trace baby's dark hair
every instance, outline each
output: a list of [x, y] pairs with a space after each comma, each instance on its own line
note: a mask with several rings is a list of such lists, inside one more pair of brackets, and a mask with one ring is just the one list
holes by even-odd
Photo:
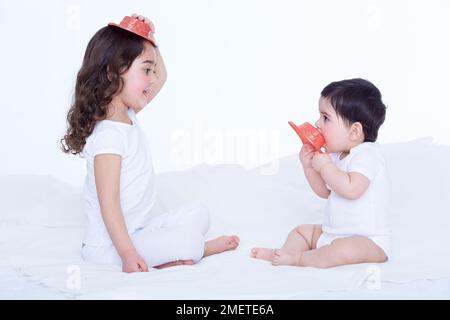
[[86, 49], [82, 65], [77, 76], [73, 103], [67, 115], [67, 132], [61, 140], [61, 148], [66, 153], [77, 154], [81, 153], [88, 137], [92, 132], [97, 121], [105, 119], [107, 115], [107, 108], [116, 93], [120, 93], [124, 85], [121, 75], [125, 73], [131, 66], [133, 62], [144, 50], [144, 39], [132, 33], [113, 26], [102, 27], [92, 38]]
[[369, 81], [360, 78], [357, 78], [333, 82], [326, 86], [321, 92], [321, 96], [329, 100], [337, 115], [348, 122], [350, 125], [356, 122], [360, 122], [363, 128], [364, 136], [364, 142], [375, 142], [377, 138], [379, 128], [383, 123], [385, 119], [386, 107], [382, 101], [382, 97], [378, 88]]

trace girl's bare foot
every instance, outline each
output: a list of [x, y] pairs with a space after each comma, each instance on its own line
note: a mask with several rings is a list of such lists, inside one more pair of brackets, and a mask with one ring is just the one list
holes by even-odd
[[208, 241], [206, 241], [205, 246], [204, 253], [204, 257], [215, 254], [230, 250], [232, 250], [236, 249], [239, 244], [240, 240], [238, 236], [232, 235], [234, 236], [222, 236], [212, 240]]
[[275, 249], [267, 248], [252, 248], [251, 251], [251, 257], [258, 259], [266, 260], [271, 261], [274, 255]]
[[157, 266], [154, 268], [161, 269], [174, 266], [181, 265], [192, 265], [193, 263], [193, 261], [191, 260], [179, 260], [170, 262]]
[[299, 266], [300, 264], [301, 257], [302, 253], [295, 254], [287, 253], [279, 249], [278, 249], [274, 251], [274, 252], [272, 260], [272, 265], [276, 266], [283, 265]]

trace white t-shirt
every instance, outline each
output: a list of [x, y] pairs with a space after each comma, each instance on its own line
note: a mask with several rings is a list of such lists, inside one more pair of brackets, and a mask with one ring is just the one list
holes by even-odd
[[83, 243], [88, 245], [99, 246], [111, 244], [112, 242], [103, 220], [97, 195], [94, 172], [94, 157], [99, 154], [116, 154], [121, 156], [120, 187], [120, 205], [129, 234], [133, 233], [137, 229], [147, 226], [150, 219], [150, 212], [155, 202], [156, 194], [151, 152], [145, 134], [139, 126], [134, 110], [129, 109], [128, 114], [133, 124], [128, 124], [107, 120], [97, 122], [92, 133], [87, 139], [83, 151], [87, 166], [87, 174], [84, 187], [85, 211], [87, 220]]
[[377, 143], [365, 142], [351, 149], [349, 154], [343, 160], [339, 160], [340, 154], [330, 154], [331, 158], [338, 168], [346, 172], [356, 172], [362, 174], [370, 180], [368, 188], [358, 199], [352, 200], [346, 199], [331, 191], [325, 210], [325, 219], [322, 227], [324, 232], [340, 235], [357, 235], [368, 236], [389, 235], [388, 219], [390, 188], [385, 162], [381, 152], [380, 147]]

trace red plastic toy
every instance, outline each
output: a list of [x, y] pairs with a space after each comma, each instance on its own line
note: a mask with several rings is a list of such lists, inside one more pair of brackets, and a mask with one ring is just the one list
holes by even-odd
[[153, 29], [152, 31], [150, 25], [141, 20], [129, 16], [125, 16], [119, 24], [113, 23], [108, 23], [108, 26], [114, 26], [133, 33], [149, 41], [156, 47], [157, 45], [156, 41], [153, 35], [154, 31]]
[[311, 123], [306, 122], [299, 126], [295, 125], [292, 121], [288, 121], [289, 124], [295, 131], [300, 138], [303, 144], [309, 144], [313, 146], [317, 151], [321, 151], [321, 149], [325, 143], [324, 137], [323, 136], [317, 128], [310, 124]]

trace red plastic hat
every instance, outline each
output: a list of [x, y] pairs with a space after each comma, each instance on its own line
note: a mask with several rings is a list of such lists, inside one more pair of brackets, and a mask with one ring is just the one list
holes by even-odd
[[325, 143], [325, 140], [323, 136], [318, 129], [314, 127], [314, 126], [307, 122], [306, 122], [299, 126], [295, 125], [292, 121], [289, 121], [290, 126], [293, 128], [300, 138], [303, 144], [309, 144], [313, 146], [319, 152]]
[[150, 25], [141, 20], [129, 16], [125, 16], [122, 21], [118, 24], [114, 23], [108, 23], [108, 26], [114, 26], [133, 33], [149, 41], [156, 47], [157, 47], [156, 41], [153, 35], [154, 31], [153, 29], [152, 31]]

